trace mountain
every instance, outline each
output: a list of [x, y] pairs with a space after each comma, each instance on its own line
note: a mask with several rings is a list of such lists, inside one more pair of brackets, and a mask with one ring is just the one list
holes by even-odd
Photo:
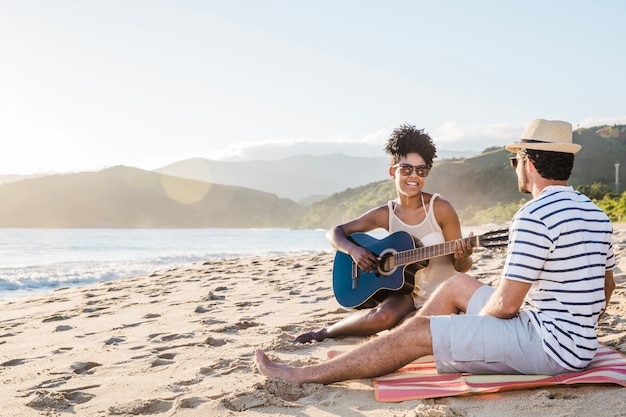
[[119, 166], [96, 172], [47, 176], [0, 185], [0, 228], [159, 228], [216, 227], [285, 227], [301, 216], [303, 208], [294, 201], [256, 190], [179, 178], [133, 168]]
[[24, 175], [14, 175], [8, 174], [10, 175], [0, 175], [0, 185], [6, 183], [14, 182], [17, 181], [30, 178], [36, 178], [44, 176], [46, 176], [46, 174]]
[[251, 161], [216, 161], [199, 158], [194, 158], [177, 162], [155, 170], [159, 173], [227, 185], [243, 186], [276, 194], [281, 197], [299, 201], [315, 196], [319, 199], [352, 186], [365, 184], [385, 178], [389, 162], [387, 157], [368, 158], [364, 157], [353, 157], [341, 154], [320, 156], [301, 155], [270, 161], [257, 160]]
[[[342, 155], [302, 156], [273, 161], [219, 162], [196, 159], [173, 164], [160, 170], [171, 171], [172, 175], [120, 166], [97, 172], [53, 175], [26, 179], [0, 185], [0, 227], [64, 227], [68, 228], [131, 227], [159, 228], [192, 227], [293, 227], [326, 228], [354, 217], [395, 197], [395, 189], [387, 174], [388, 158], [361, 158]], [[459, 213], [488, 209], [499, 204], [508, 205], [530, 197], [517, 192], [515, 172], [508, 165], [509, 152], [498, 146], [471, 158], [437, 161], [429, 176], [425, 188], [428, 192], [437, 192], [452, 202]], [[574, 131], [574, 142], [584, 146], [576, 156], [574, 169], [569, 183], [574, 186], [601, 183], [614, 188], [616, 163], [626, 170], [626, 126], [604, 126]], [[282, 196], [288, 192], [301, 197], [329, 196], [306, 207]], [[183, 178], [199, 174], [212, 177], [212, 181]], [[260, 191], [254, 187], [261, 187], [272, 192]]]
[[[176, 162], [154, 171], [169, 175], [228, 185], [244, 186], [276, 194], [281, 197], [289, 198], [307, 206], [313, 202], [321, 200], [332, 194], [348, 188], [386, 179], [389, 162], [389, 156], [373, 157], [356, 157], [341, 154], [319, 156], [300, 155], [269, 161], [262, 160], [244, 161], [217, 161], [200, 158], [194, 158]], [[465, 157], [469, 152], [444, 151], [438, 152], [440, 158]]]
[[[469, 211], [468, 216], [473, 212], [493, 207], [499, 204], [506, 205], [530, 199], [530, 195], [519, 193], [517, 186], [517, 177], [510, 167], [508, 158], [511, 154], [502, 147], [485, 150], [482, 154], [470, 158], [457, 160], [445, 160], [436, 162], [427, 179], [425, 191], [439, 193], [453, 204], [457, 212]], [[619, 163], [623, 171], [626, 167], [626, 126], [603, 127], [580, 129], [574, 132], [573, 141], [582, 145], [582, 149], [576, 154], [573, 171], [568, 183], [574, 187], [596, 183], [606, 184], [612, 191], [615, 183], [615, 164]], [[396, 196], [394, 184], [389, 179], [345, 190], [313, 204], [303, 217], [299, 227], [310, 227], [327, 228], [355, 217], [369, 209], [385, 203]]]

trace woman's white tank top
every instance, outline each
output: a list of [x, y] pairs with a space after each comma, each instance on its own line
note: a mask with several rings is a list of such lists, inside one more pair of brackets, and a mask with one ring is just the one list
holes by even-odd
[[[433, 208], [434, 202], [440, 195], [435, 193], [427, 206], [423, 204], [426, 216], [424, 220], [419, 224], [415, 225], [409, 225], [405, 223], [396, 216], [395, 211], [397, 204], [395, 200], [388, 201], [389, 215], [389, 232], [405, 231], [421, 241], [423, 246], [429, 246], [444, 243], [445, 241], [441, 228], [436, 220]], [[420, 269], [415, 276], [415, 286], [412, 295], [415, 306], [418, 310], [426, 300], [439, 285], [456, 272], [449, 256], [446, 255], [430, 259], [428, 267]]]

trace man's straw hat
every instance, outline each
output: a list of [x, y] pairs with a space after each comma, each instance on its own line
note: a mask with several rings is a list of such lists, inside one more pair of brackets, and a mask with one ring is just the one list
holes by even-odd
[[570, 153], [575, 154], [581, 149], [581, 145], [572, 143], [572, 125], [564, 121], [555, 121], [540, 119], [535, 119], [529, 123], [526, 129], [522, 135], [520, 141], [506, 146], [507, 151], [516, 152], [522, 149], [526, 149]]

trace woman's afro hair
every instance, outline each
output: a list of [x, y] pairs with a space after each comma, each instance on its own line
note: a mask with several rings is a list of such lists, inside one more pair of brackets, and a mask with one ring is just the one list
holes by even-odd
[[403, 124], [393, 131], [384, 148], [385, 152], [391, 156], [394, 164], [398, 162], [399, 158], [405, 156], [410, 153], [418, 153], [425, 161], [428, 166], [432, 166], [432, 162], [436, 155], [436, 148], [428, 134], [424, 132], [424, 129], [416, 129], [415, 125]]

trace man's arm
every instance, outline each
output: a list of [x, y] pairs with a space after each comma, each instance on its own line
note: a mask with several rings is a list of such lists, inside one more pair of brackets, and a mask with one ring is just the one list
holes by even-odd
[[511, 280], [502, 278], [499, 285], [489, 299], [487, 303], [478, 314], [492, 316], [498, 318], [508, 319], [517, 315], [526, 295], [531, 287], [531, 284]]
[[605, 307], [600, 314], [598, 320], [599, 321], [605, 313], [605, 312], [608, 307], [611, 297], [616, 285], [614, 279], [613, 270], [606, 270], [605, 275], [605, 283], [604, 288], [606, 304]]

